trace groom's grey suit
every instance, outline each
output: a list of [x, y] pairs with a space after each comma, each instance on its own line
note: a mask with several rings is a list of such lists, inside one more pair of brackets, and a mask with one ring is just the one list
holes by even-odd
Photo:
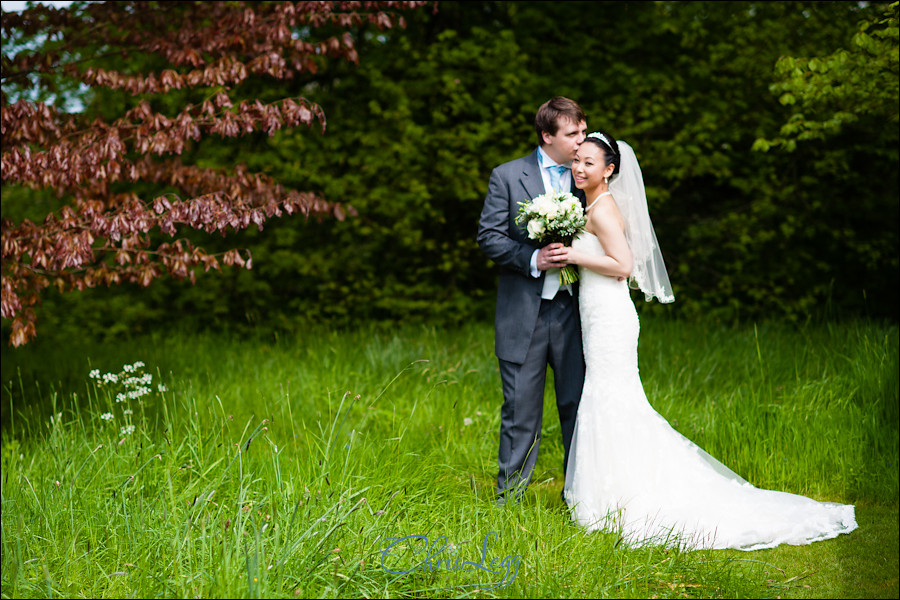
[[[504, 164], [493, 170], [481, 217], [477, 239], [484, 253], [500, 266], [495, 325], [495, 351], [499, 361], [504, 400], [501, 412], [501, 422], [497, 492], [499, 497], [520, 496], [530, 480], [537, 458], [542, 420], [546, 370], [548, 363], [553, 370], [564, 451], [564, 473], [583, 385], [584, 368], [576, 283], [572, 294], [561, 288], [552, 301], [541, 299], [546, 271], [536, 278], [531, 275], [531, 257], [539, 245], [528, 238], [515, 222], [520, 202], [525, 202], [545, 192], [537, 150], [530, 155]], [[574, 193], [584, 202], [583, 192], [573, 189]]]

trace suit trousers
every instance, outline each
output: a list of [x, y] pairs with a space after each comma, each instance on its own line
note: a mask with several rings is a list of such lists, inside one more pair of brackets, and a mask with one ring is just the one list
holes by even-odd
[[566, 291], [561, 290], [553, 300], [542, 300], [537, 321], [524, 363], [520, 364], [499, 360], [504, 400], [501, 410], [501, 417], [497, 492], [499, 497], [519, 499], [530, 481], [537, 459], [541, 436], [545, 384], [548, 364], [553, 370], [557, 405], [560, 421], [564, 451], [563, 474], [566, 465], [583, 385], [585, 371], [577, 299]]

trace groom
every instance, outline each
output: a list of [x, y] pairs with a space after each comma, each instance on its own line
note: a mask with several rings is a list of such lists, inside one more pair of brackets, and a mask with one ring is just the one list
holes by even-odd
[[536, 463], [541, 434], [545, 381], [548, 363], [553, 370], [564, 449], [564, 474], [584, 378], [584, 366], [576, 285], [559, 287], [559, 268], [565, 264], [558, 257], [561, 244], [552, 244], [542, 247], [528, 238], [515, 222], [520, 203], [555, 189], [574, 192], [584, 203], [583, 192], [574, 188], [569, 165], [586, 134], [585, 115], [578, 104], [566, 98], [554, 97], [540, 107], [534, 120], [540, 146], [528, 156], [503, 164], [493, 170], [480, 221], [477, 240], [484, 253], [500, 266], [495, 325], [495, 350], [499, 363], [504, 401], [501, 412], [497, 501], [519, 500], [530, 480]]

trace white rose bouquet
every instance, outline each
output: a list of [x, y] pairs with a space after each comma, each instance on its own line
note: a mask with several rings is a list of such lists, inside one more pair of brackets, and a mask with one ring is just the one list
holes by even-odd
[[[559, 242], [569, 246], [575, 236], [586, 224], [583, 208], [580, 201], [571, 193], [553, 192], [538, 196], [528, 202], [519, 202], [520, 210], [516, 218], [516, 224], [524, 227], [528, 237], [544, 245], [555, 242]], [[578, 280], [578, 270], [571, 265], [567, 265], [560, 270], [560, 284], [570, 284]]]

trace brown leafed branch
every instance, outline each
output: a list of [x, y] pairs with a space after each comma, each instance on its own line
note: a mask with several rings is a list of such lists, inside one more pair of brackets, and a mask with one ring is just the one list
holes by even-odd
[[[207, 136], [231, 138], [258, 132], [269, 134], [301, 125], [326, 127], [322, 108], [300, 96], [269, 102], [231, 99], [233, 88], [251, 77], [288, 78], [315, 71], [327, 60], [359, 61], [350, 29], [368, 24], [384, 29], [404, 25], [399, 11], [421, 8], [426, 2], [91, 2], [63, 10], [37, 5], [21, 13], [3, 13], [3, 35], [45, 36], [39, 45], [2, 53], [3, 90], [0, 105], [2, 184], [54, 191], [64, 204], [39, 222], [2, 218], [2, 318], [11, 320], [10, 344], [19, 346], [36, 335], [36, 307], [43, 291], [52, 285], [63, 292], [128, 282], [146, 286], [164, 275], [195, 282], [196, 273], [233, 265], [250, 269], [253, 260], [248, 251], [234, 249], [215, 256], [176, 236], [188, 229], [224, 235], [253, 226], [262, 229], [268, 219], [292, 214], [343, 219], [354, 210], [306, 192], [287, 189], [266, 175], [252, 173], [240, 165], [228, 170], [205, 169], [181, 162], [182, 153]], [[117, 118], [86, 122], [82, 115], [61, 113], [51, 104], [23, 99], [10, 103], [8, 91], [38, 87], [53, 91], [60, 80], [120, 91], [134, 97], [130, 108]], [[151, 97], [189, 89], [202, 91], [207, 99], [169, 115], [153, 110]], [[121, 186], [151, 183], [171, 192], [145, 199]], [[328, 30], [321, 40], [314, 40], [316, 30]], [[152, 62], [158, 68], [150, 72], [141, 69]]]

